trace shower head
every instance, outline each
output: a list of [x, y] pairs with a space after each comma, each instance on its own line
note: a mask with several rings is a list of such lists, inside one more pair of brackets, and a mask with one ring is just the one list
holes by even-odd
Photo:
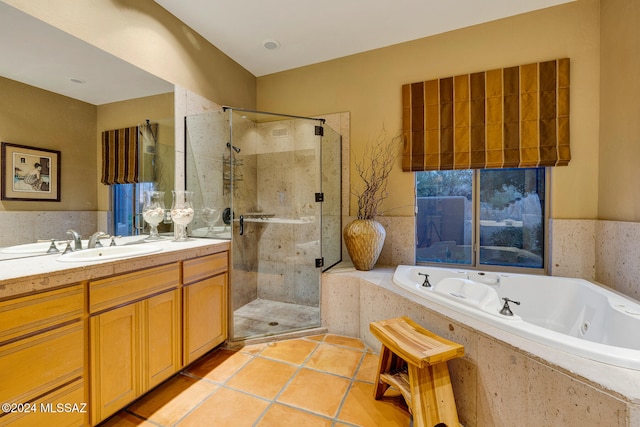
[[232, 145], [228, 142], [227, 143], [227, 147], [232, 149], [237, 153], [238, 153], [242, 150], [240, 148]]

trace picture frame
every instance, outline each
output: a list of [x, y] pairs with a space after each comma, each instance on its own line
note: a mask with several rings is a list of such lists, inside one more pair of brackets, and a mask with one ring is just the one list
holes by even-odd
[[60, 202], [60, 194], [61, 152], [53, 150], [1, 142], [1, 163], [0, 167], [1, 179], [1, 200], [14, 201], [47, 201]]

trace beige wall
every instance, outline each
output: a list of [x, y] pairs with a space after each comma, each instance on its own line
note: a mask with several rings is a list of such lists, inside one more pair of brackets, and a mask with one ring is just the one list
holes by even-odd
[[[377, 136], [383, 124], [390, 135], [401, 128], [401, 84], [566, 57], [571, 58], [571, 142], [573, 158], [569, 166], [554, 169], [552, 175], [552, 218], [597, 218], [598, 158], [599, 70], [599, 0], [581, 0], [571, 3], [398, 45], [258, 78], [257, 89], [257, 106], [260, 110], [307, 115], [317, 115], [330, 112], [351, 111], [351, 180], [355, 179], [353, 172], [353, 159], [361, 155], [363, 144]], [[382, 209], [389, 215], [413, 216], [414, 192], [413, 173], [401, 173], [399, 159], [390, 184], [391, 193]], [[353, 200], [350, 214], [354, 214]]]
[[20, 0], [2, 0], [6, 3], [44, 21], [167, 81], [181, 86], [223, 105], [250, 108], [255, 108], [256, 78], [152, 0], [84, 0], [80, 1]]
[[0, 211], [51, 211], [96, 210], [96, 173], [95, 169], [96, 149], [96, 106], [0, 77], [0, 141], [61, 151], [61, 158], [60, 202], [10, 201], [0, 201]]
[[640, 135], [640, 2], [627, 0], [601, 0], [601, 76], [600, 155], [599, 171], [600, 170], [598, 210], [600, 219], [640, 222]]

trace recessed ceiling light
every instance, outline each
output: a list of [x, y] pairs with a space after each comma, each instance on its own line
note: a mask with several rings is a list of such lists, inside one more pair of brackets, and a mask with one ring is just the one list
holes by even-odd
[[73, 83], [80, 84], [85, 84], [86, 82], [85, 80], [78, 78], [69, 78], [69, 81]]
[[266, 49], [270, 50], [274, 50], [279, 48], [281, 43], [276, 40], [273, 39], [263, 40], [263, 45]]

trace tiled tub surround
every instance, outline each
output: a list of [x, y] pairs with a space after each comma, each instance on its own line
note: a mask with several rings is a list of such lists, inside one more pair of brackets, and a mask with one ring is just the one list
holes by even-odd
[[368, 345], [379, 350], [379, 344], [369, 331], [369, 322], [406, 315], [435, 333], [465, 346], [465, 357], [448, 362], [461, 423], [466, 426], [547, 425], [580, 426], [640, 426], [640, 372], [595, 362], [538, 344], [473, 319], [434, 303], [413, 301], [412, 295], [392, 283], [393, 268], [378, 268], [369, 272], [360, 272], [347, 267], [323, 274], [321, 303], [323, 324], [330, 333], [359, 337]]
[[[640, 301], [640, 259], [638, 255], [640, 244], [640, 222], [631, 222], [579, 219], [551, 219], [549, 234], [550, 238], [549, 249], [550, 253], [549, 272], [552, 276], [572, 277], [595, 281]], [[415, 265], [415, 246], [414, 241], [415, 217], [383, 217], [378, 219], [386, 229], [387, 237], [378, 261], [378, 265]], [[348, 253], [343, 246], [343, 261], [349, 261]], [[343, 217], [343, 226], [349, 223], [354, 217]]]

